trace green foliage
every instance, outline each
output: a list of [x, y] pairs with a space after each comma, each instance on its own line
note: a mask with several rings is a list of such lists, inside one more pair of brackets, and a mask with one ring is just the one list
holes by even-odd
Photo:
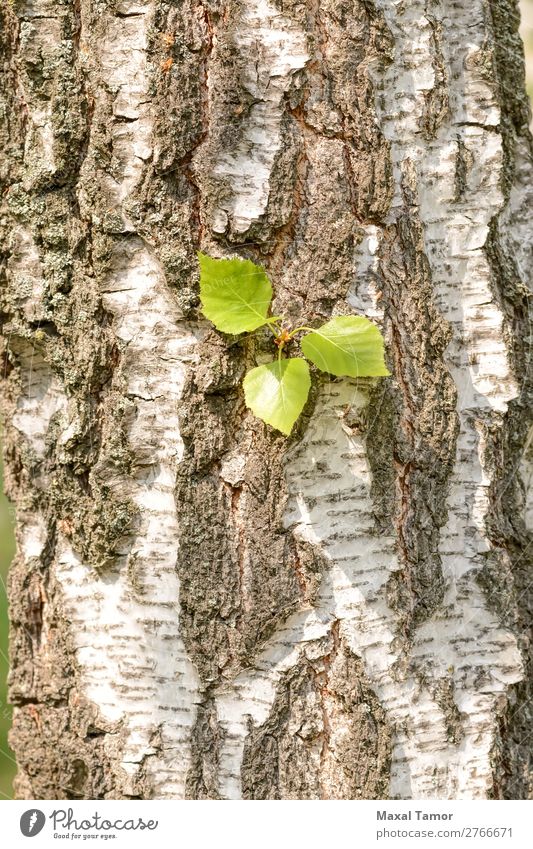
[[305, 356], [321, 370], [337, 376], [386, 376], [390, 374], [384, 363], [384, 349], [382, 336], [378, 328], [364, 316], [337, 316], [303, 338], [301, 342], [301, 349]]
[[302, 358], [278, 359], [269, 364], [259, 366], [249, 371], [244, 378], [243, 385], [246, 404], [256, 416], [288, 436], [305, 405], [311, 384], [308, 364]]
[[283, 326], [283, 317], [267, 317], [272, 297], [272, 287], [264, 270], [247, 259], [215, 259], [199, 252], [200, 276], [200, 293], [203, 313], [220, 331], [230, 334], [238, 334], [268, 325], [275, 338], [279, 354], [276, 361], [252, 369], [246, 374], [243, 383], [246, 406], [258, 417], [283, 433], [289, 435], [307, 400], [311, 383], [308, 363], [302, 358], [282, 358], [283, 349], [301, 330], [311, 331], [302, 339], [301, 348], [305, 356], [321, 370], [339, 376], [385, 376], [389, 374], [384, 362], [384, 350], [383, 339], [379, 329], [363, 316], [337, 316], [315, 330], [304, 326], [290, 330]]
[[272, 286], [263, 269], [248, 260], [232, 259], [214, 259], [199, 252], [200, 273], [200, 293], [203, 314], [221, 331], [230, 334], [236, 334], [257, 329], [267, 323], [267, 313], [272, 297]]

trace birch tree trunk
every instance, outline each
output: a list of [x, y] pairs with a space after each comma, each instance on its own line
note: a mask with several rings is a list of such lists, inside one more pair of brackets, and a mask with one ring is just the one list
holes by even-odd
[[[533, 184], [529, 118], [515, 0], [16, 0], [3, 0], [2, 312], [8, 493], [18, 506], [18, 553], [11, 571], [13, 745], [20, 766], [15, 790], [20, 798], [531, 798], [531, 543], [526, 520], [533, 515], [530, 294]], [[216, 332], [198, 313], [197, 249], [215, 256], [243, 256], [265, 265], [276, 287], [275, 310], [305, 323], [345, 312], [365, 313], [383, 329], [391, 377], [383, 381], [316, 378], [312, 396], [290, 440], [255, 419], [243, 406], [242, 373], [271, 351], [267, 336], [237, 341]]]

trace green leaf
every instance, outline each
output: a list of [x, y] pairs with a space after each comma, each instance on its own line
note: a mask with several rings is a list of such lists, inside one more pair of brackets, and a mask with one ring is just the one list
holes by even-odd
[[378, 328], [366, 318], [361, 316], [339, 316], [332, 319], [316, 330], [306, 335], [301, 342], [301, 348], [305, 356], [319, 368], [324, 371], [337, 376], [386, 376], [390, 374], [385, 365], [383, 338]]
[[236, 334], [257, 329], [268, 322], [267, 314], [272, 296], [272, 286], [264, 270], [249, 260], [236, 259], [215, 259], [202, 253], [198, 253], [200, 268], [200, 293], [203, 314], [221, 331], [230, 334]]
[[254, 368], [246, 374], [243, 383], [246, 405], [256, 416], [285, 434], [289, 435], [306, 402], [311, 384], [308, 364], [300, 357], [280, 360]]

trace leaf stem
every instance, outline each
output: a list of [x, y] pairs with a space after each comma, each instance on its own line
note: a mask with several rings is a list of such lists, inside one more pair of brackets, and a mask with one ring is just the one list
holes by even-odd
[[297, 333], [303, 330], [309, 331], [311, 332], [315, 332], [314, 329], [307, 326], [300, 326], [291, 331], [289, 335], [289, 338], [293, 338]]
[[278, 323], [278, 318], [267, 320], [266, 324], [271, 332], [272, 332], [275, 338], [279, 336], [282, 330], [282, 325]]

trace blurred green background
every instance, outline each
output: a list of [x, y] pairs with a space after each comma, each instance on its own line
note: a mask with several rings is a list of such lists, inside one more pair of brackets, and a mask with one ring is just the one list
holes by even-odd
[[[9, 749], [7, 741], [11, 713], [6, 699], [6, 679], [8, 671], [8, 621], [7, 614], [6, 581], [7, 570], [14, 551], [13, 526], [13, 509], [3, 494], [3, 472], [0, 458], [0, 625], [0, 799], [12, 798], [12, 783], [15, 767], [12, 753]], [[523, 0], [520, 4], [522, 17], [521, 31], [525, 46], [526, 56], [527, 84], [529, 96], [533, 99], [533, 0]]]

